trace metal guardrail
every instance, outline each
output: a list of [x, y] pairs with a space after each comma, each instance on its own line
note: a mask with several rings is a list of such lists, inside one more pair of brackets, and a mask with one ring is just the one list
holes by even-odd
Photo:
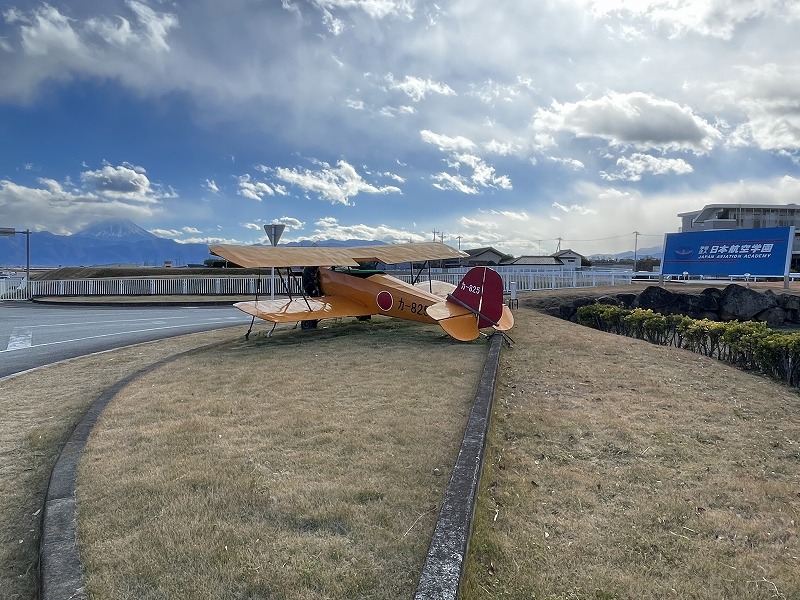
[[[271, 291], [271, 281], [270, 277], [244, 276], [218, 277], [146, 277], [52, 280], [30, 280], [28, 290], [24, 279], [0, 287], [0, 300], [24, 300], [33, 297], [153, 296], [178, 295], [206, 296], [269, 295]], [[549, 289], [628, 285], [631, 281], [631, 271], [559, 270], [524, 270], [495, 267], [503, 281], [505, 293], [511, 292], [513, 282], [518, 292]], [[429, 279], [445, 281], [456, 285], [465, 274], [466, 270], [424, 273], [418, 280], [425, 281]], [[275, 280], [275, 294], [284, 294], [288, 283], [292, 295], [301, 293], [301, 282], [299, 276]], [[412, 275], [388, 272], [398, 278], [409, 283], [414, 279]]]

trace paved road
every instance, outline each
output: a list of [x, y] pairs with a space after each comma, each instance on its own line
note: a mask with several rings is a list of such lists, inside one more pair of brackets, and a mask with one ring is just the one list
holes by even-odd
[[51, 305], [6, 301], [0, 303], [0, 378], [16, 373], [62, 360], [137, 343], [240, 324], [249, 324], [251, 317], [230, 306], [186, 307], [102, 307]]

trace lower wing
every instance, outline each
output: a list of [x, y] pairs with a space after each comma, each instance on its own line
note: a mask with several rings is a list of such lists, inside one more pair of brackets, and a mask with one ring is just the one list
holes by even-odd
[[317, 298], [246, 301], [235, 303], [233, 306], [246, 313], [265, 320], [278, 323], [325, 319], [330, 318], [367, 316], [374, 313], [362, 304], [340, 296], [323, 296]]

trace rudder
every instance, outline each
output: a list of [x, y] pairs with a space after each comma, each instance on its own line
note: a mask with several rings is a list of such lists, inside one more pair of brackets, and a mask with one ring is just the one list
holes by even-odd
[[448, 300], [453, 301], [474, 313], [478, 316], [478, 329], [494, 326], [498, 325], [503, 314], [503, 286], [502, 279], [497, 272], [487, 267], [473, 267], [461, 280], [454, 291], [448, 296]]

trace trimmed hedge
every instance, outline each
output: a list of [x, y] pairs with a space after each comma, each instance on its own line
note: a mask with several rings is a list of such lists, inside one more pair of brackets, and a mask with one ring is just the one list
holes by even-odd
[[743, 369], [758, 371], [796, 387], [800, 387], [800, 333], [781, 333], [768, 328], [764, 322], [718, 322], [705, 319], [699, 320], [682, 315], [663, 315], [650, 309], [629, 309], [603, 303], [579, 307], [576, 314], [578, 323], [603, 331], [640, 339], [656, 344], [682, 348], [720, 360]]

